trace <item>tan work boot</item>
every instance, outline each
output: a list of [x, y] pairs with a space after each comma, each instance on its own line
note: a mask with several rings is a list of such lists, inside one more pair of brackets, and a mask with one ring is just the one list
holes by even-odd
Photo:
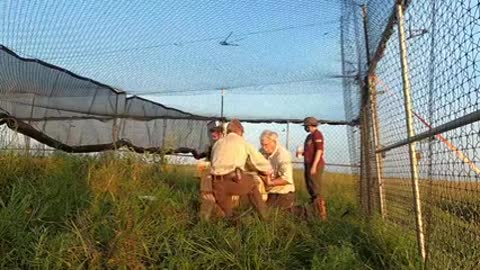
[[326, 221], [327, 219], [327, 211], [326, 202], [324, 199], [320, 198], [316, 198], [313, 203], [314, 205], [314, 209], [316, 210], [316, 214], [323, 220], [321, 221]]

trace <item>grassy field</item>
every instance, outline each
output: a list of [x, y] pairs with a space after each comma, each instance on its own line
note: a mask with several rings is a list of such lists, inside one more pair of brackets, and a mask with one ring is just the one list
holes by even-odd
[[[480, 194], [479, 182], [437, 180], [429, 181], [422, 178], [419, 184], [426, 241], [428, 252], [428, 266], [433, 269], [479, 269], [480, 255], [480, 198], [477, 194]], [[384, 180], [385, 201], [388, 221], [392, 221], [410, 231], [412, 235], [415, 234], [415, 219], [412, 190], [410, 180], [404, 180], [388, 178]]]
[[[253, 211], [248, 212], [236, 222], [202, 222], [198, 220], [198, 181], [192, 175], [192, 168], [144, 163], [135, 154], [119, 158], [107, 153], [94, 158], [57, 154], [46, 157], [29, 157], [2, 152], [0, 160], [0, 269], [414, 269], [420, 267], [416, 256], [414, 239], [397, 228], [388, 228], [378, 222], [365, 223], [358, 211], [354, 179], [348, 175], [326, 173], [324, 186], [330, 215], [329, 221], [324, 223], [314, 218], [302, 220], [283, 212], [272, 212], [269, 221], [260, 222]], [[303, 186], [301, 172], [295, 172], [299, 203], [303, 203], [306, 197]]]

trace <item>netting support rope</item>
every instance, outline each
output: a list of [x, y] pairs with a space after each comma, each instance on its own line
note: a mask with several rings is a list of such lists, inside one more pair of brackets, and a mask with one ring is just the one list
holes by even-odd
[[[377, 150], [379, 147], [379, 125], [377, 109], [377, 96], [376, 85], [373, 79], [369, 72], [366, 79], [366, 88], [368, 92], [368, 96], [367, 96], [369, 105], [371, 121], [373, 129], [372, 137], [373, 141], [373, 149]], [[382, 157], [381, 153], [377, 153], [375, 150], [374, 156], [373, 154], [376, 169], [375, 171], [376, 175], [379, 210], [382, 219], [384, 219], [386, 214], [385, 209], [385, 202], [383, 192], [382, 165], [383, 167]], [[363, 22], [365, 42], [367, 66], [371, 66], [370, 55], [368, 28], [368, 10], [367, 5], [362, 5]]]
[[[400, 50], [400, 56], [402, 76], [404, 100], [404, 106], [406, 118], [406, 124], [409, 139], [416, 135], [413, 124], [413, 119], [411, 97], [411, 92], [408, 68], [406, 39], [405, 30], [405, 22], [403, 1], [399, 0], [396, 6], [396, 10], [398, 23], [398, 30]], [[420, 199], [418, 170], [417, 166], [416, 147], [416, 142], [412, 142], [410, 141], [408, 145], [409, 147], [410, 168], [411, 174], [412, 188], [416, 221], [416, 228], [418, 249], [422, 260], [425, 260], [426, 254], [423, 227], [423, 219]]]

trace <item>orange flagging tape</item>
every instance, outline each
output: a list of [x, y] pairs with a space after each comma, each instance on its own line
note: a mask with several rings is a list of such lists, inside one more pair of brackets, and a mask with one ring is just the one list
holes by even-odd
[[[457, 147], [440, 134], [437, 134], [436, 137], [441, 141], [453, 152], [454, 152], [457, 157], [465, 163], [469, 165], [470, 168], [478, 174], [480, 174], [480, 170], [471, 159], [467, 156]], [[378, 76], [374, 76], [373, 78], [376, 85], [378, 81], [378, 84], [381, 86], [391, 95], [396, 96], [394, 97], [400, 98], [395, 92], [390, 89], [386, 83], [381, 80]], [[420, 120], [420, 122], [430, 129], [434, 128], [422, 117], [419, 114], [412, 110], [413, 115]]]

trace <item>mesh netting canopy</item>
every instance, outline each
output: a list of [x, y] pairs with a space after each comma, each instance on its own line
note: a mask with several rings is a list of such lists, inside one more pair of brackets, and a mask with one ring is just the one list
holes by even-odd
[[255, 121], [274, 119], [300, 119], [311, 114], [331, 122], [346, 120], [343, 103], [342, 74], [340, 45], [341, 15], [346, 5], [341, 1], [195, 1], [47, 1], [4, 1], [0, 10], [0, 106], [6, 123], [24, 133], [52, 146], [71, 151], [90, 151], [113, 148], [124, 145], [136, 147], [138, 151], [169, 147], [204, 148], [208, 141], [207, 125], [213, 120], [235, 117]]
[[3, 112], [4, 120], [10, 127], [53, 147], [73, 152], [85, 152], [105, 150], [127, 145], [139, 152], [148, 151], [158, 151], [162, 148], [175, 148], [180, 145], [197, 149], [208, 145], [207, 126], [211, 121], [207, 118], [187, 113], [135, 96], [127, 97], [125, 93], [92, 80], [80, 77], [70, 72], [41, 62], [21, 58], [2, 46], [0, 50], [0, 67], [2, 74], [0, 93], [0, 107]]

